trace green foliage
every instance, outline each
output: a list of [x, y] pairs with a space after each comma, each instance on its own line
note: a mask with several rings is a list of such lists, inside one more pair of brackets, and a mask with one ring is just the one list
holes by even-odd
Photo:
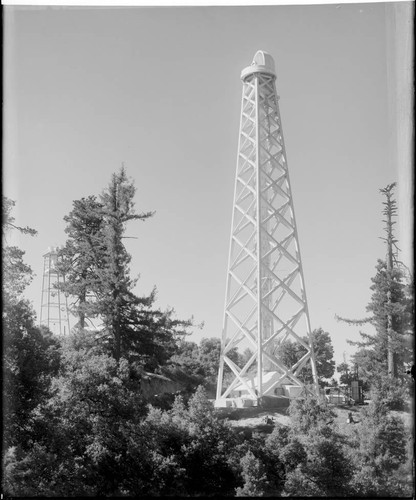
[[257, 458], [254, 455], [250, 450], [240, 459], [240, 464], [242, 471], [242, 475], [244, 483], [242, 487], [236, 488], [236, 497], [247, 496], [262, 496], [267, 486], [267, 480], [264, 466], [262, 462]]
[[271, 434], [266, 438], [265, 445], [267, 449], [276, 454], [279, 459], [285, 468], [286, 472], [296, 469], [298, 465], [303, 464], [306, 460], [306, 453], [303, 445], [298, 438], [292, 427], [289, 427], [280, 425], [276, 425]]
[[65, 282], [60, 284], [61, 290], [74, 298], [73, 311], [79, 318], [79, 326], [82, 330], [86, 325], [87, 319], [93, 319], [99, 314], [95, 303], [102, 292], [102, 283], [100, 279], [99, 269], [102, 267], [106, 250], [106, 242], [103, 234], [104, 222], [102, 215], [103, 206], [93, 195], [73, 202], [73, 210], [63, 219], [67, 224], [65, 231], [69, 235], [65, 245], [59, 252], [57, 267], [65, 277]]
[[230, 462], [234, 471], [238, 478], [239, 485], [235, 490], [235, 496], [280, 496], [284, 482], [284, 466], [279, 456], [280, 444], [275, 448], [274, 441], [265, 441], [263, 437], [255, 435], [254, 436], [237, 443], [233, 449], [230, 449]]
[[[312, 343], [316, 361], [316, 367], [319, 380], [321, 384], [321, 379], [328, 379], [332, 377], [335, 371], [335, 361], [333, 360], [334, 352], [330, 335], [321, 328], [319, 328], [312, 331]], [[311, 375], [307, 378], [311, 379]], [[309, 366], [308, 369], [310, 371]]]
[[[52, 338], [49, 332], [35, 327], [35, 314], [30, 304], [23, 297], [24, 288], [32, 281], [32, 271], [23, 260], [24, 252], [16, 247], [11, 247], [5, 244], [3, 248], [3, 367], [3, 384], [4, 428], [3, 443], [4, 447], [21, 445], [26, 448], [30, 440], [31, 430], [31, 424], [30, 413], [46, 396], [51, 377], [56, 373], [59, 365], [58, 341]], [[15, 203], [3, 196], [3, 236], [14, 229], [25, 234], [33, 235], [37, 232], [29, 228], [16, 226], [11, 212]]]
[[131, 332], [130, 323], [137, 321], [137, 306], [150, 306], [154, 299], [153, 295], [140, 299], [133, 294], [132, 290], [137, 280], [130, 279], [128, 266], [131, 259], [122, 242], [124, 236], [126, 223], [133, 220], [146, 220], [152, 213], [135, 214], [133, 200], [135, 189], [132, 182], [128, 179], [123, 167], [119, 173], [113, 175], [109, 186], [98, 199], [94, 196], [75, 201], [73, 210], [64, 219], [67, 223], [66, 231], [68, 238], [65, 246], [60, 252], [60, 267], [66, 278], [66, 283], [60, 285], [63, 290], [77, 298], [77, 311], [79, 316], [81, 329], [85, 326], [88, 319], [100, 318], [105, 326], [104, 332], [108, 345], [116, 359], [126, 354]]
[[[60, 374], [53, 379], [48, 394], [31, 413], [31, 445], [25, 450], [19, 445], [6, 448], [4, 459], [4, 482], [6, 494], [17, 496], [33, 495], [56, 496], [216, 496], [345, 496], [359, 494], [406, 492], [408, 487], [401, 470], [405, 465], [406, 453], [403, 449], [404, 431], [400, 421], [389, 416], [385, 405], [372, 403], [363, 414], [362, 430], [351, 444], [350, 455], [334, 425], [334, 414], [327, 405], [311, 398], [291, 402], [290, 410], [291, 422], [289, 427], [277, 425], [270, 436], [245, 439], [234, 431], [227, 422], [219, 418], [204, 389], [200, 386], [187, 404], [178, 396], [169, 410], [163, 410], [147, 405], [140, 395], [141, 367], [123, 358], [118, 362], [90, 337], [79, 334], [68, 339], [63, 345]], [[387, 491], [385, 477], [392, 478]]]
[[285, 493], [291, 496], [316, 496], [343, 497], [348, 496], [349, 490], [348, 484], [352, 474], [352, 469], [350, 463], [339, 444], [332, 436], [328, 437], [324, 436], [320, 433], [313, 433], [307, 441], [305, 447], [307, 458], [294, 469], [290, 470], [286, 476], [285, 489]]
[[22, 300], [22, 294], [25, 289], [31, 282], [33, 278], [33, 274], [31, 268], [24, 262], [23, 257], [25, 252], [15, 246], [11, 246], [7, 244], [7, 236], [10, 231], [16, 230], [24, 234], [34, 235], [37, 234], [35, 230], [27, 227], [19, 227], [14, 224], [15, 219], [12, 215], [12, 210], [16, 203], [3, 195], [3, 211], [2, 230], [3, 234], [2, 263], [2, 268], [3, 302], [6, 304], [11, 304]]
[[[148, 371], [157, 372], [161, 366], [165, 365], [177, 351], [179, 342], [184, 336], [188, 334], [187, 328], [193, 324], [191, 320], [184, 321], [174, 318], [175, 312], [173, 309], [162, 311], [146, 304], [140, 305], [126, 313], [125, 319], [127, 323], [121, 330], [122, 335], [121, 340], [121, 346], [122, 352], [126, 358], [137, 361]], [[110, 347], [114, 344], [110, 343]]]
[[[189, 401], [188, 406], [184, 404], [181, 398], [177, 398], [171, 410], [165, 412], [151, 408], [145, 422], [146, 434], [151, 442], [152, 449], [161, 463], [169, 457], [170, 463], [175, 470], [172, 477], [172, 469], [165, 475], [154, 477], [151, 483], [159, 487], [153, 494], [162, 495], [177, 494], [187, 496], [231, 494], [236, 484], [236, 475], [229, 462], [230, 451], [235, 445], [235, 435], [228, 425], [216, 417], [212, 404], [208, 401], [204, 389], [200, 387]], [[174, 476], [175, 482], [171, 482]]]
[[[56, 454], [50, 453], [45, 446], [35, 442], [29, 452], [23, 452], [20, 447], [14, 447], [8, 448], [5, 452], [3, 462], [3, 486], [5, 494], [11, 496], [30, 496], [35, 497], [40, 495], [53, 497], [59, 494], [63, 496], [72, 496], [73, 492], [73, 483], [72, 478], [78, 471], [82, 474], [79, 467], [75, 473], [72, 469], [63, 470], [62, 464], [57, 464], [57, 458]], [[61, 479], [62, 483], [56, 488], [56, 480]], [[91, 492], [85, 491], [85, 495]], [[63, 475], [67, 473], [66, 477]]]
[[352, 475], [352, 469], [351, 464], [343, 450], [339, 437], [333, 433], [313, 432], [308, 440], [307, 453], [308, 454], [306, 472], [319, 486], [329, 496], [345, 496], [349, 489], [348, 483]]
[[370, 323], [375, 329], [375, 335], [360, 331], [361, 342], [348, 342], [352, 345], [356, 345], [358, 349], [353, 357], [353, 362], [359, 366], [359, 378], [370, 384], [377, 383], [378, 378], [388, 374], [388, 353], [390, 348], [394, 354], [395, 377], [404, 379], [405, 375], [405, 366], [412, 361], [412, 334], [414, 321], [413, 314], [414, 301], [409, 284], [405, 280], [404, 274], [401, 268], [396, 266], [389, 270], [386, 262], [379, 259], [376, 268], [376, 274], [372, 279], [372, 284], [370, 288], [373, 292], [369, 303], [366, 309], [372, 316], [361, 321], [347, 320], [340, 319], [352, 325]]
[[114, 174], [108, 187], [98, 199], [94, 196], [75, 201], [73, 210], [64, 218], [67, 223], [66, 231], [68, 236], [66, 244], [59, 254], [60, 267], [67, 279], [60, 285], [63, 290], [76, 298], [76, 310], [79, 317], [79, 327], [89, 326], [88, 321], [98, 318], [104, 325], [99, 336], [103, 344], [115, 359], [126, 358], [141, 364], [148, 371], [157, 371], [176, 352], [178, 339], [187, 333], [187, 328], [193, 322], [176, 320], [173, 309], [162, 311], [153, 307], [156, 291], [145, 297], [138, 297], [132, 291], [138, 279], [131, 279], [129, 267], [131, 258], [123, 243], [127, 223], [136, 220], [145, 220], [154, 214], [150, 212], [137, 214], [134, 208], [135, 187], [123, 168], [118, 173]]
[[349, 482], [353, 474], [353, 467], [344, 447], [341, 435], [337, 432], [334, 422], [336, 414], [324, 403], [314, 398], [292, 401], [289, 410], [291, 421], [288, 427], [277, 425], [270, 436], [266, 440], [265, 446], [277, 455], [284, 468], [284, 488], [282, 492], [282, 496], [346, 496], [350, 493]]
[[350, 367], [347, 363], [343, 362], [344, 363], [341, 363], [336, 367], [336, 371], [341, 374], [340, 377], [340, 383], [343, 385], [350, 385], [350, 384], [354, 379], [354, 374]]
[[374, 404], [380, 404], [390, 410], [403, 410], [408, 409], [409, 405], [408, 402], [410, 401], [409, 386], [414, 384], [409, 384], [408, 381], [398, 378], [392, 380], [392, 378], [385, 375], [374, 379], [370, 394], [371, 399]]
[[36, 441], [27, 453], [16, 447], [6, 450], [4, 482], [6, 494], [16, 496], [35, 495], [58, 496], [136, 496], [232, 494], [241, 479], [230, 463], [230, 452], [236, 445], [236, 435], [225, 422], [218, 419], [202, 388], [198, 389], [187, 406], [178, 397], [169, 412], [146, 406], [139, 394], [137, 378], [132, 376], [132, 366], [122, 358], [118, 364], [113, 357], [84, 349], [68, 350], [64, 354], [62, 374], [54, 380], [50, 398], [33, 412]]
[[[303, 400], [295, 400], [291, 402], [289, 409], [291, 418], [290, 429], [283, 432], [282, 444], [279, 455], [285, 467], [286, 472], [284, 490], [284, 494], [290, 496], [328, 496], [333, 497], [346, 496], [350, 493], [349, 482], [353, 474], [352, 465], [344, 448], [340, 434], [336, 430], [334, 420], [336, 415], [327, 404], [309, 397]], [[274, 438], [272, 434], [269, 439], [270, 444]], [[281, 430], [273, 431], [282, 434]]]
[[23, 234], [33, 235], [32, 236], [37, 234], [37, 231], [27, 226], [25, 227], [16, 226], [14, 223], [15, 219], [12, 214], [13, 207], [15, 206], [15, 201], [8, 198], [3, 195], [2, 198], [3, 210], [2, 227], [3, 233], [3, 237], [10, 230], [14, 229], [18, 231]]
[[178, 344], [178, 348], [171, 358], [172, 365], [180, 369], [190, 377], [190, 383], [194, 385], [193, 390], [195, 390], [197, 386], [202, 384], [205, 376], [204, 369], [199, 358], [199, 348], [196, 343], [182, 339]]
[[33, 487], [41, 495], [67, 496], [117, 494], [123, 490], [125, 477], [131, 475], [130, 463], [135, 471], [137, 463], [131, 460], [129, 442], [137, 439], [140, 420], [145, 414], [145, 406], [139, 392], [138, 383], [131, 366], [122, 358], [118, 364], [112, 357], [82, 348], [78, 350], [67, 349], [63, 354], [61, 374], [53, 380], [49, 398], [32, 411], [32, 437], [34, 444], [26, 454], [17, 454], [6, 478], [7, 492], [12, 495], [23, 496], [29, 494]]
[[[199, 347], [196, 343], [183, 340], [179, 343], [176, 353], [172, 356], [171, 361], [173, 365], [181, 368], [188, 376], [188, 387], [195, 390], [198, 385], [202, 385], [212, 393], [215, 389], [217, 381], [221, 349], [221, 340], [218, 338], [202, 338]], [[232, 348], [228, 353], [229, 358], [238, 365], [242, 366], [246, 360], [245, 356], [240, 354], [236, 348]], [[231, 372], [229, 368], [225, 366], [225, 373]]]
[[[291, 367], [297, 363], [302, 357], [306, 353], [306, 349], [300, 344], [287, 340], [281, 343], [276, 353], [277, 356], [286, 367]], [[303, 377], [305, 376], [305, 372], [302, 372], [301, 376]]]
[[[23, 263], [23, 252], [13, 247], [5, 247], [3, 270], [5, 285], [3, 320], [5, 343], [4, 397], [6, 430], [4, 438], [6, 472], [4, 479], [7, 494], [24, 496], [34, 493], [47, 496], [137, 494], [153, 490], [146, 478], [152, 468], [172, 470], [168, 456], [158, 463], [141, 430], [146, 407], [140, 392], [140, 380], [143, 370], [159, 371], [177, 350], [178, 339], [183, 337], [190, 322], [175, 320], [173, 310], [161, 311], [152, 309], [155, 293], [141, 299], [131, 292], [136, 280], [130, 279], [128, 266], [130, 258], [122, 244], [125, 224], [130, 220], [147, 218], [150, 214], [135, 215], [133, 207], [134, 188], [123, 171], [114, 176], [110, 185], [98, 202], [93, 196], [74, 203], [74, 209], [66, 219], [69, 239], [60, 256], [61, 269], [67, 276], [65, 291], [78, 297], [79, 329], [60, 345], [48, 332], [34, 327], [34, 313], [21, 296], [31, 277], [31, 269]], [[84, 327], [87, 318], [98, 316], [105, 321], [105, 331], [87, 333]], [[32, 234], [29, 229], [14, 226], [9, 203], [3, 221], [3, 234], [10, 227]]]
[[304, 445], [294, 436], [292, 436], [291, 440], [284, 446], [281, 449], [279, 456], [286, 468], [286, 471], [289, 472], [295, 470], [298, 466], [307, 463], [307, 454]]
[[[318, 377], [318, 381], [322, 386], [324, 379], [328, 379], [332, 377], [335, 371], [335, 362], [333, 359], [334, 351], [331, 338], [328, 332], [325, 332], [322, 328], [314, 329], [311, 335], [313, 348], [315, 356], [317, 373]], [[290, 367], [297, 363], [306, 353], [306, 349], [300, 344], [289, 341], [284, 341], [279, 347], [277, 354], [278, 356], [286, 366]], [[302, 369], [299, 376], [308, 383], [313, 383], [312, 371], [309, 365]], [[303, 337], [304, 342], [309, 344], [309, 338]]]
[[170, 359], [168, 363], [163, 369], [163, 373], [171, 379], [179, 381], [183, 389], [182, 395], [188, 398], [194, 393], [197, 387], [201, 385], [208, 389], [212, 388], [212, 381], [206, 377], [205, 370], [200, 358], [199, 346], [194, 342], [187, 341], [183, 339], [178, 344], [176, 351]]
[[275, 450], [279, 450], [280, 447], [285, 447], [290, 441], [290, 429], [289, 427], [277, 424], [274, 428], [272, 432], [266, 439], [266, 446], [270, 449]]
[[[212, 384], [216, 384], [218, 374], [221, 350], [221, 342], [220, 338], [217, 337], [213, 338], [202, 338], [199, 348], [199, 360], [202, 366], [204, 375]], [[245, 359], [238, 351], [236, 347], [234, 347], [227, 352], [227, 356], [237, 365], [242, 366]], [[225, 374], [231, 371], [228, 366], [224, 366]]]
[[57, 373], [59, 366], [60, 353], [58, 349], [59, 343], [47, 330], [37, 328], [34, 324], [34, 314], [29, 304], [24, 299], [12, 304], [8, 303], [4, 304], [3, 313], [3, 324], [4, 346], [3, 358], [4, 368], [3, 374], [4, 380], [3, 400], [4, 410], [4, 429], [3, 442], [5, 446], [15, 446], [19, 444], [26, 447], [30, 439], [31, 431], [31, 412], [48, 394], [51, 377]]
[[289, 412], [291, 419], [291, 426], [294, 432], [305, 434], [316, 428], [330, 428], [330, 426], [336, 416], [333, 410], [324, 401], [320, 401], [313, 397], [307, 397], [304, 399], [298, 399], [291, 401], [289, 408]]
[[398, 417], [392, 415], [381, 399], [375, 399], [362, 412], [362, 419], [355, 429], [355, 441], [350, 455], [355, 467], [355, 471], [350, 485], [355, 495], [364, 496], [404, 496], [411, 492], [407, 483], [405, 465], [408, 459], [407, 438], [408, 434], [402, 420]]
[[124, 246], [122, 240], [124, 236], [126, 223], [133, 220], [144, 220], [151, 216], [151, 213], [136, 214], [133, 201], [135, 190], [133, 183], [128, 179], [123, 167], [118, 174], [113, 174], [112, 179], [107, 189], [102, 193], [100, 200], [102, 205], [101, 214], [103, 221], [102, 233], [105, 243], [105, 250], [102, 264], [99, 268], [99, 274], [102, 293], [97, 303], [99, 315], [102, 317], [107, 331], [110, 335], [109, 340], [114, 357], [119, 360], [129, 347], [129, 339], [135, 335], [130, 325], [138, 320], [138, 312], [135, 306], [150, 306], [153, 301], [153, 296], [140, 299], [133, 294], [132, 290], [137, 280], [131, 279], [129, 272], [129, 265], [131, 258]]
[[394, 236], [393, 228], [397, 211], [396, 201], [393, 196], [393, 190], [396, 184], [392, 183], [379, 191], [385, 196], [383, 212], [386, 236], [381, 238], [386, 242], [386, 260], [377, 260], [376, 271], [370, 287], [372, 291], [371, 299], [366, 308], [370, 316], [360, 320], [349, 320], [337, 318], [352, 325], [363, 325], [367, 323], [371, 324], [375, 330], [375, 334], [361, 332], [361, 342], [348, 342], [359, 347], [359, 351], [355, 355], [353, 360], [359, 367], [359, 378], [372, 385], [379, 382], [379, 378], [387, 375], [391, 378], [404, 378], [407, 365], [413, 361], [412, 348], [414, 325], [414, 283], [412, 277], [406, 276], [405, 269], [397, 260], [397, 241]]
[[282, 496], [286, 497], [303, 496], [318, 497], [322, 496], [326, 496], [324, 491], [317, 484], [306, 475], [304, 473], [301, 464], [295, 470], [291, 471], [287, 474], [285, 484], [285, 488]]
[[211, 380], [215, 381], [218, 374], [221, 346], [221, 342], [220, 338], [203, 338], [200, 343], [199, 350], [199, 360], [203, 369], [204, 375], [205, 377], [209, 377]]
[[31, 283], [33, 276], [31, 268], [24, 262], [23, 257], [25, 252], [14, 246], [3, 246], [3, 301], [15, 301], [19, 299], [27, 286]]
[[[377, 272], [375, 276], [372, 280], [373, 284], [370, 288], [373, 292], [370, 302], [367, 307], [367, 311], [372, 313], [372, 322], [377, 332], [377, 336], [373, 338], [363, 336], [367, 341], [367, 345], [373, 347], [378, 357], [382, 358], [383, 362], [378, 364], [383, 368], [383, 372], [387, 374], [387, 355], [389, 347], [393, 351], [396, 359], [394, 362], [402, 367], [404, 362], [409, 362], [409, 353], [406, 348], [406, 344], [404, 334], [408, 317], [407, 310], [408, 305], [405, 296], [405, 286], [403, 282], [403, 273], [399, 268], [394, 267], [389, 271], [385, 262], [379, 260], [376, 268]], [[389, 318], [391, 318], [391, 329], [389, 326]]]

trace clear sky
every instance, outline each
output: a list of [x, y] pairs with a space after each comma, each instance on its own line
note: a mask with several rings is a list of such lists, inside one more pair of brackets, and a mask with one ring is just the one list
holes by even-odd
[[360, 4], [251, 7], [175, 7], [101, 8], [5, 7], [4, 121], [4, 194], [16, 201], [16, 223], [38, 229], [38, 236], [17, 238], [37, 276], [26, 292], [39, 315], [42, 282], [43, 256], [48, 246], [65, 243], [64, 217], [71, 210], [73, 200], [103, 191], [123, 162], [137, 189], [136, 210], [157, 212], [146, 222], [134, 222], [128, 227], [126, 245], [132, 256], [132, 275], [140, 274], [136, 292], [147, 295], [156, 284], [159, 307], [173, 306], [179, 318], [195, 317], [196, 322], [205, 321], [204, 330], [196, 330], [191, 340], [221, 335], [242, 87], [240, 73], [259, 49], [269, 51], [276, 63], [277, 85], [312, 328], [321, 327], [331, 335], [337, 364], [353, 350], [345, 341], [359, 339], [358, 330], [335, 321], [335, 314], [352, 318], [364, 318], [377, 259], [385, 256], [382, 234], [382, 197], [378, 190], [399, 178], [391, 154], [392, 125], [388, 119], [388, 54], [386, 26], [390, 12], [383, 3]]

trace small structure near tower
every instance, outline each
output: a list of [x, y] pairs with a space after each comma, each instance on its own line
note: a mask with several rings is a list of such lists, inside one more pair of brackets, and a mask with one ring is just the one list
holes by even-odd
[[65, 278], [56, 267], [59, 247], [49, 247], [47, 253], [44, 254], [44, 262], [43, 277], [40, 318], [40, 325], [46, 326], [51, 332], [57, 335], [65, 335], [70, 333], [70, 324], [67, 295], [59, 289], [58, 285], [65, 282]]
[[[236, 174], [222, 341], [216, 400], [216, 407], [237, 406], [256, 406], [272, 400], [276, 403], [298, 397], [306, 391], [318, 395], [319, 391], [314, 355], [311, 342], [311, 329], [292, 197], [275, 82], [276, 76], [273, 58], [266, 52], [258, 50], [251, 65], [243, 70], [241, 76], [243, 84], [237, 169]], [[279, 349], [286, 340], [300, 346], [301, 358], [286, 367]], [[237, 348], [241, 354], [244, 349], [247, 354], [244, 366], [238, 366], [232, 359]], [[313, 384], [306, 384], [300, 377], [300, 373], [308, 364], [311, 369]]]

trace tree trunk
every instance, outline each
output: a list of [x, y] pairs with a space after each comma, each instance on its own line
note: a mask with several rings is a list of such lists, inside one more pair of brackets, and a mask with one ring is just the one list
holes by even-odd
[[[85, 307], [86, 299], [86, 292], [85, 288], [84, 288], [80, 295], [80, 305], [81, 307], [79, 311], [79, 320], [80, 328], [82, 331], [85, 327], [85, 322], [86, 318], [85, 311], [81, 308]], [[85, 279], [83, 275], [83, 277], [85, 283]]]
[[[387, 217], [386, 224], [386, 230], [387, 236], [386, 240], [387, 244], [387, 254], [386, 258], [387, 262], [387, 271], [389, 279], [391, 279], [393, 268], [393, 225], [392, 216], [395, 208], [392, 198], [392, 190], [394, 183], [386, 188], [383, 192], [385, 194], [387, 199], [385, 203], [386, 207], [384, 213]], [[388, 312], [387, 317], [387, 342], [388, 354], [387, 358], [388, 366], [388, 376], [392, 378], [397, 377], [396, 357], [392, 345], [393, 318], [391, 312]], [[387, 293], [387, 305], [391, 306], [391, 289], [389, 289]]]

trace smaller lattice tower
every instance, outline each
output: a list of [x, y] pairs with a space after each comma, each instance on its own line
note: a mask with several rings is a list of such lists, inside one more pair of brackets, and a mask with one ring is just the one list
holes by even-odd
[[68, 298], [66, 294], [61, 291], [58, 285], [65, 282], [64, 276], [57, 268], [58, 251], [60, 247], [49, 247], [47, 253], [44, 254], [44, 266], [43, 273], [41, 305], [40, 320], [40, 325], [46, 326], [51, 332], [57, 335], [67, 335], [70, 331], [70, 324], [68, 304]]

